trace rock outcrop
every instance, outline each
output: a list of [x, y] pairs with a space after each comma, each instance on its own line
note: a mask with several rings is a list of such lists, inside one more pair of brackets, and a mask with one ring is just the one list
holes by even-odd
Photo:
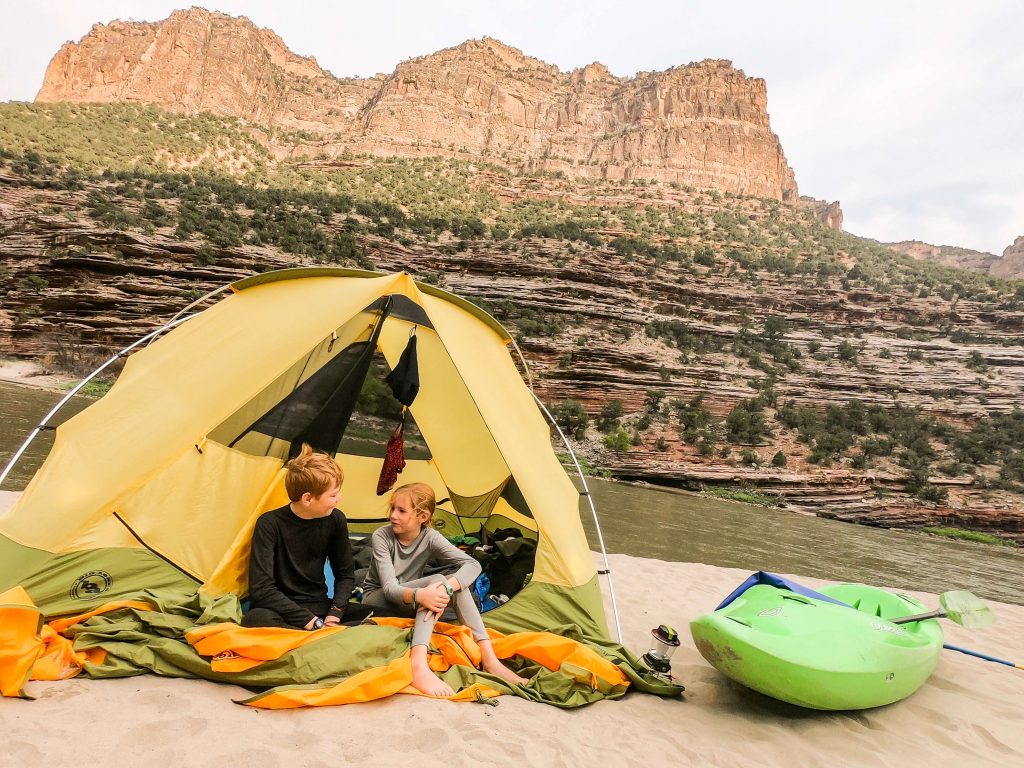
[[834, 230], [841, 230], [844, 218], [842, 209], [839, 201], [828, 202], [805, 196], [801, 196], [800, 201], [802, 204], [810, 206], [814, 211], [817, 218], [827, 227]]
[[1005, 249], [1001, 257], [990, 253], [952, 246], [937, 246], [918, 241], [905, 241], [884, 244], [893, 249], [916, 259], [934, 262], [942, 265], [986, 273], [998, 278], [1024, 280], [1024, 236], [1019, 236], [1013, 243]]
[[305, 152], [335, 158], [347, 150], [381, 156], [441, 155], [489, 158], [499, 162], [587, 178], [648, 179], [788, 201], [798, 198], [794, 175], [768, 122], [766, 82], [746, 76], [727, 61], [712, 60], [618, 79], [598, 62], [568, 74], [493, 39], [471, 40], [452, 48], [401, 63], [391, 75], [365, 79], [339, 79], [322, 69], [313, 58], [297, 57], [274, 32], [258, 28], [248, 20], [194, 8], [157, 23], [116, 22], [95, 26], [79, 43], [67, 42], [49, 63], [38, 102], [138, 102], [189, 113], [205, 111], [312, 134]]
[[171, 110], [193, 113], [206, 111], [294, 129], [323, 130], [354, 117], [380, 84], [374, 80], [339, 80], [319, 67], [315, 59], [297, 56], [270, 30], [258, 28], [248, 20], [195, 8], [176, 12], [160, 23], [114, 21], [108, 25], [96, 24], [79, 43], [67, 42], [51, 60], [36, 100], [40, 102], [131, 102], [153, 104]]
[[918, 241], [912, 240], [885, 244], [886, 246], [915, 259], [927, 261], [947, 266], [988, 273], [998, 259], [994, 254], [959, 247], [934, 245]]
[[990, 272], [993, 276], [1014, 279], [1024, 279], [1024, 236], [1020, 236], [1015, 239], [1014, 243], [1005, 249], [1001, 258], [992, 265]]

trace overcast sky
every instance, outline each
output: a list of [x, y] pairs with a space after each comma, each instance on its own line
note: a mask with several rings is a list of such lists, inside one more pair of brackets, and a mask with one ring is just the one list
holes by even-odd
[[[248, 17], [259, 26], [272, 28], [296, 54], [315, 56], [321, 65], [339, 77], [391, 73], [398, 62], [489, 34], [565, 71], [601, 60], [618, 77], [710, 58], [730, 59], [748, 75], [767, 80], [769, 113], [802, 194], [842, 202], [848, 232], [885, 241], [911, 239], [1001, 253], [1024, 229], [1024, 3], [1019, 0], [722, 0], [702, 2], [687, 0], [503, 0], [405, 0], [401, 2], [218, 0], [208, 8]], [[158, 0], [37, 0], [3, 3], [0, 30], [0, 101], [35, 99], [50, 58], [66, 40], [80, 40], [94, 23], [117, 19], [158, 21], [183, 4]]]

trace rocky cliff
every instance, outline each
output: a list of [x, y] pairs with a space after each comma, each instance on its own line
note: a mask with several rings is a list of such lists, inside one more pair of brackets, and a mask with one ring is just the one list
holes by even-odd
[[1014, 243], [1005, 249], [1001, 258], [992, 265], [990, 272], [993, 276], [1014, 279], [1024, 279], [1024, 236], [1020, 236], [1015, 239]]
[[799, 199], [801, 203], [812, 208], [815, 212], [815, 216], [828, 228], [834, 230], [841, 230], [844, 219], [843, 212], [839, 201], [830, 202], [816, 199], [807, 196], [803, 196]]
[[1008, 279], [1024, 279], [1024, 236], [1017, 238], [1014, 243], [1006, 248], [1001, 257], [990, 253], [952, 246], [939, 246], [917, 241], [904, 241], [885, 244], [890, 248], [919, 260], [929, 261], [946, 266], [986, 273], [996, 277]]
[[649, 179], [794, 202], [798, 194], [794, 175], [769, 124], [765, 81], [747, 77], [728, 62], [711, 60], [628, 78], [615, 77], [599, 63], [566, 73], [493, 39], [471, 40], [453, 48], [401, 63], [391, 75], [365, 79], [339, 79], [322, 69], [314, 59], [294, 55], [277, 35], [247, 20], [192, 7], [157, 23], [116, 22], [95, 26], [79, 43], [67, 42], [49, 63], [38, 102], [138, 102], [186, 113], [206, 111], [311, 134], [306, 150], [332, 158], [349, 151], [385, 156], [442, 155], [491, 158], [499, 162], [586, 178]]

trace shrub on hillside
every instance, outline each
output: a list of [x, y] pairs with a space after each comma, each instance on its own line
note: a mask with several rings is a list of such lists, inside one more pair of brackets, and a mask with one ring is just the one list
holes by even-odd
[[773, 437], [773, 433], [763, 412], [749, 401], [744, 401], [735, 405], [728, 415], [725, 422], [727, 439], [733, 443], [743, 443], [756, 444]]
[[574, 399], [568, 399], [549, 408], [555, 421], [563, 430], [567, 434], [579, 440], [584, 438], [589, 424], [589, 418], [582, 404]]
[[631, 445], [631, 437], [621, 425], [612, 432], [603, 436], [603, 444], [609, 449], [618, 452], [624, 452], [628, 451]]
[[606, 404], [601, 410], [599, 419], [597, 420], [596, 425], [601, 432], [610, 433], [616, 430], [620, 425], [620, 418], [623, 414], [623, 402], [619, 399], [613, 399]]

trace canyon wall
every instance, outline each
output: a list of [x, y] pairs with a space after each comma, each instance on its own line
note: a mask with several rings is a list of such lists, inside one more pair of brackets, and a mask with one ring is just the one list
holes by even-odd
[[382, 156], [441, 155], [480, 158], [583, 178], [650, 179], [794, 202], [798, 196], [794, 174], [768, 121], [766, 84], [763, 79], [749, 78], [728, 61], [710, 60], [627, 78], [615, 77], [599, 62], [566, 73], [489, 37], [401, 63], [390, 76], [341, 80], [320, 67], [316, 60], [293, 54], [276, 34], [249, 21], [192, 7], [158, 23], [118, 22], [95, 26], [79, 43], [67, 42], [51, 60], [37, 102], [136, 102], [188, 113], [209, 112], [310, 135], [304, 151], [333, 158], [347, 151]]

